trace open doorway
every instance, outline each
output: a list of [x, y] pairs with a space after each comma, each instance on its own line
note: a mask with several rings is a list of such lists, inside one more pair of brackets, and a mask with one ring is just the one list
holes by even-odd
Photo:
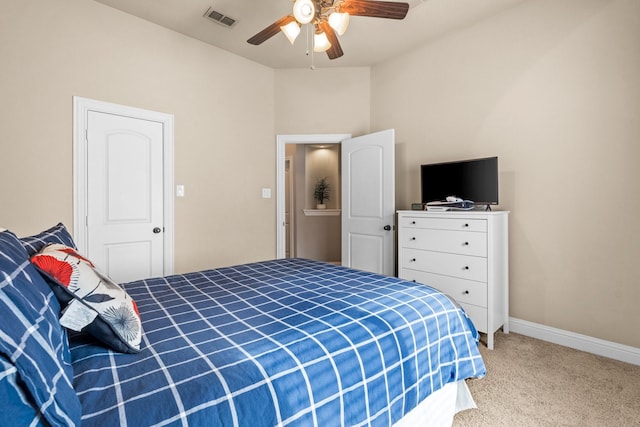
[[[278, 135], [277, 140], [277, 254], [277, 258], [294, 257], [302, 257], [332, 262], [340, 262], [341, 246], [341, 219], [340, 146], [341, 141], [350, 138], [351, 134], [318, 134], [316, 135]], [[314, 186], [317, 178], [328, 176], [332, 191], [326, 209], [317, 209], [313, 194]]]
[[[340, 143], [327, 143], [325, 144], [286, 144], [285, 151], [285, 240], [286, 244], [285, 257], [298, 257], [336, 263], [341, 263], [341, 189], [340, 166]], [[322, 193], [326, 196], [321, 205], [316, 198], [317, 185], [321, 179], [325, 189]]]
[[[277, 135], [276, 169], [277, 173], [276, 216], [277, 258], [284, 258], [286, 246], [285, 195], [285, 149], [287, 144], [310, 144], [315, 145], [340, 144], [341, 157], [340, 164], [341, 198], [341, 209], [338, 215], [341, 219], [341, 265], [349, 267], [393, 276], [395, 255], [394, 240], [395, 203], [394, 188], [394, 158], [395, 130], [390, 129], [353, 138], [348, 134], [312, 135]], [[310, 208], [310, 212], [318, 212]]]

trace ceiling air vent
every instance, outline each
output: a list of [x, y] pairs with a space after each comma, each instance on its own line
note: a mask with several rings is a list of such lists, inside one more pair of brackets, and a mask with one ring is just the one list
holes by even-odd
[[230, 28], [237, 22], [235, 19], [225, 15], [220, 12], [215, 10], [210, 6], [203, 16], [225, 27]]

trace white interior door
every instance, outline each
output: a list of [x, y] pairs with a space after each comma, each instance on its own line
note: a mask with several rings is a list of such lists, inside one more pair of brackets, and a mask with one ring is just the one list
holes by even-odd
[[388, 275], [394, 275], [395, 255], [394, 247], [395, 189], [394, 155], [395, 131], [391, 129], [342, 141], [342, 265], [358, 269]]
[[155, 276], [163, 275], [164, 238], [163, 195], [163, 124], [159, 122], [89, 110], [87, 121], [87, 257], [115, 281], [120, 283]]

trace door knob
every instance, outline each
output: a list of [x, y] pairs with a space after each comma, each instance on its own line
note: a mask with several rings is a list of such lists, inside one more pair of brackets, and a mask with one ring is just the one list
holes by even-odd
[[391, 230], [391, 226], [389, 225], [385, 225], [384, 228], [385, 231], [389, 231]]
[[157, 234], [161, 232], [162, 230], [161, 228], [157, 227], [156, 226], [153, 230], [153, 233]]

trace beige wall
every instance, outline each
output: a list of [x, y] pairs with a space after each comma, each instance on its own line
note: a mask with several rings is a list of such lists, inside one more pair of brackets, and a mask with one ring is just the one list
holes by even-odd
[[89, 0], [2, 0], [0, 19], [0, 157], [0, 224], [22, 235], [34, 233], [61, 221], [72, 229], [72, 99], [73, 95], [175, 114], [175, 183], [185, 185], [186, 197], [175, 200], [175, 268], [179, 272], [275, 257], [275, 199], [261, 199], [261, 187], [275, 188], [274, 71], [270, 69]]
[[412, 201], [419, 201], [419, 163], [499, 155], [501, 209], [510, 210], [510, 314], [514, 317], [640, 348], [640, 308], [640, 281], [636, 272], [640, 256], [640, 190], [640, 167], [640, 2], [633, 0], [539, 0], [525, 3], [484, 22], [458, 32], [404, 56], [372, 69], [372, 131], [395, 126], [397, 141], [397, 207], [408, 207]]
[[276, 134], [305, 134], [350, 133], [354, 136], [368, 133], [370, 125], [370, 69], [366, 67], [353, 67], [355, 68], [302, 69], [275, 70], [276, 126]]

